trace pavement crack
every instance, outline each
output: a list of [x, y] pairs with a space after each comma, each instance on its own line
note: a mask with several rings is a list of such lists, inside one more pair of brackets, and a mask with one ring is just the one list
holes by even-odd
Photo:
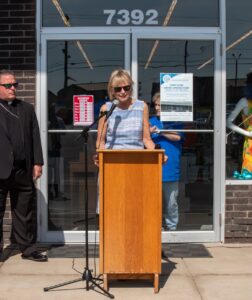
[[188, 273], [190, 274], [190, 278], [192, 281], [193, 285], [195, 289], [198, 293], [200, 297], [201, 300], [205, 300], [204, 299], [201, 294], [200, 289], [199, 289], [197, 284], [195, 280], [195, 278], [191, 271], [190, 270], [190, 269], [186, 263], [186, 262], [183, 257], [182, 260], [183, 261]]

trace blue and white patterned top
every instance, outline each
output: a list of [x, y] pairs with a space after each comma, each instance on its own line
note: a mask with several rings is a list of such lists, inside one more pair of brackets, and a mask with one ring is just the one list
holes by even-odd
[[[144, 102], [140, 100], [136, 100], [128, 109], [124, 110], [116, 107], [112, 114], [108, 120], [105, 149], [144, 149], [143, 138], [143, 120]], [[109, 111], [112, 105], [112, 102], [107, 102], [106, 107], [107, 111]]]

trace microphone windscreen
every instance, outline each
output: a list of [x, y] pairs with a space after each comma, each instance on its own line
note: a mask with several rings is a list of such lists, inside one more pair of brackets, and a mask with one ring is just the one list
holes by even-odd
[[119, 100], [115, 99], [112, 101], [113, 104], [117, 106], [119, 104]]

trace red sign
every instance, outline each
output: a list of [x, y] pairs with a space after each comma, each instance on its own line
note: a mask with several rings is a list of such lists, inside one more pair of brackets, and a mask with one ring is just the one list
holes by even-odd
[[74, 96], [73, 97], [73, 120], [74, 126], [87, 126], [93, 123], [94, 121], [94, 96], [92, 95], [76, 95]]

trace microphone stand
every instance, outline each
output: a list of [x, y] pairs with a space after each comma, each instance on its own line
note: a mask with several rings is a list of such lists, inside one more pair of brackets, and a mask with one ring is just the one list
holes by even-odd
[[77, 279], [58, 284], [44, 288], [45, 293], [46, 292], [52, 289], [60, 287], [77, 282], [82, 281], [86, 281], [86, 290], [88, 291], [90, 287], [89, 284], [91, 283], [101, 290], [107, 296], [112, 299], [114, 298], [114, 295], [113, 295], [107, 291], [98, 284], [97, 285], [96, 281], [102, 281], [102, 279], [100, 278], [96, 278], [92, 276], [92, 270], [89, 269], [89, 260], [88, 237], [88, 228], [89, 226], [88, 219], [88, 166], [87, 162], [88, 160], [87, 150], [88, 140], [88, 133], [91, 128], [97, 123], [100, 118], [104, 117], [107, 113], [108, 112], [104, 112], [99, 115], [99, 117], [90, 125], [85, 127], [81, 133], [75, 140], [76, 141], [80, 139], [82, 137], [84, 140], [84, 161], [85, 165], [84, 169], [85, 173], [85, 189], [84, 193], [85, 211], [85, 241], [86, 261], [86, 265], [83, 272], [82, 277]]

